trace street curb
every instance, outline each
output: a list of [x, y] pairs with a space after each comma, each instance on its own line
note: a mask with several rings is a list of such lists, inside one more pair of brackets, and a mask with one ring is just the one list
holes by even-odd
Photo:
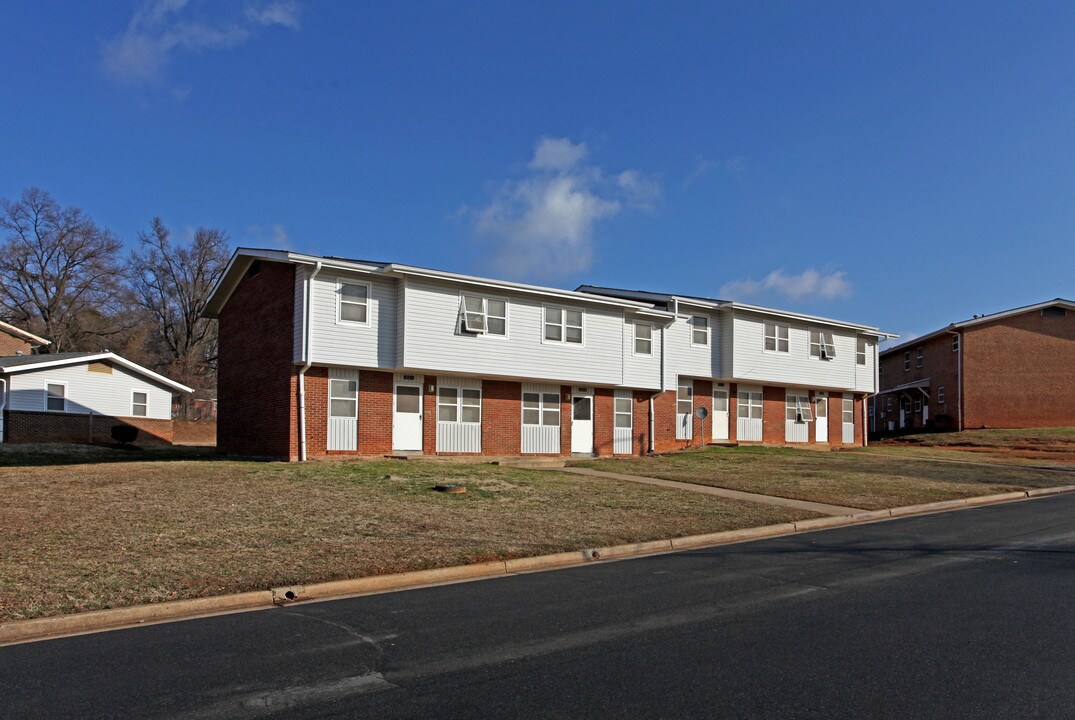
[[505, 560], [320, 583], [303, 586], [289, 586], [216, 597], [172, 601], [4, 623], [0, 623], [0, 646], [236, 612], [263, 609], [306, 601], [335, 599], [569, 567], [596, 562], [654, 555], [790, 535], [815, 530], [828, 529], [1075, 492], [1074, 485], [906, 506], [843, 516], [834, 516], [691, 536]]

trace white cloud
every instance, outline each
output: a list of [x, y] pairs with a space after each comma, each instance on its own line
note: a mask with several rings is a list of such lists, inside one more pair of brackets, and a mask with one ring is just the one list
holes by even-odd
[[729, 282], [722, 286], [720, 292], [721, 296], [730, 299], [742, 299], [776, 295], [792, 300], [814, 299], [819, 300], [830, 300], [851, 296], [852, 286], [844, 272], [833, 272], [825, 275], [813, 268], [809, 268], [796, 275], [787, 273], [781, 269], [770, 272], [764, 279], [745, 279]]
[[267, 225], [252, 225], [247, 228], [246, 235], [257, 243], [273, 249], [294, 249], [290, 244], [290, 237], [285, 227], [280, 223]]
[[161, 80], [165, 69], [176, 53], [227, 49], [241, 44], [261, 28], [276, 25], [295, 30], [299, 25], [300, 6], [289, 0], [264, 0], [246, 5], [243, 11], [220, 17], [195, 16], [196, 7], [188, 0], [144, 0], [135, 10], [124, 32], [103, 44], [101, 51], [102, 68], [113, 80], [134, 85], [152, 84]]
[[627, 209], [652, 209], [661, 197], [658, 182], [635, 170], [626, 170], [609, 176], [601, 167], [584, 162], [588, 154], [586, 143], [573, 143], [569, 138], [541, 138], [536, 144], [526, 178], [501, 182], [494, 192], [492, 201], [482, 209], [468, 212], [475, 224], [475, 234], [491, 252], [491, 260], [497, 271], [513, 278], [567, 276], [589, 269], [594, 259], [594, 233], [597, 224]]

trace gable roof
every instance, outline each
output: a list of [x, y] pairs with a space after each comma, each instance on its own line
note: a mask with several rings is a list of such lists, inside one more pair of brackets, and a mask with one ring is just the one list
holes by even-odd
[[7, 333], [25, 340], [31, 343], [35, 343], [39, 345], [47, 345], [51, 343], [48, 339], [35, 335], [27, 331], [2, 321], [0, 321], [0, 330]]
[[11, 374], [34, 371], [49, 368], [103, 361], [108, 361], [176, 391], [190, 393], [194, 390], [111, 352], [64, 352], [50, 354], [6, 357], [0, 357], [0, 373]]
[[1054, 299], [976, 317], [970, 319], [952, 323], [942, 328], [885, 349], [880, 352], [881, 356], [906, 349], [909, 346], [920, 344], [937, 336], [954, 330], [999, 320], [1028, 312], [1039, 311], [1047, 307], [1060, 306], [1075, 312], [1075, 301], [1059, 297]]

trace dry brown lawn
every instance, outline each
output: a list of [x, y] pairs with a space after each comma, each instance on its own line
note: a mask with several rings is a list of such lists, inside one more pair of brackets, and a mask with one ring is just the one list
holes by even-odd
[[[95, 448], [0, 446], [0, 617], [0, 621], [363, 576], [703, 533], [803, 519], [812, 514], [689, 493], [552, 472], [472, 464], [446, 464], [420, 461], [281, 464], [223, 461], [195, 450], [126, 451]], [[468, 493], [452, 496], [431, 491], [437, 482], [465, 483]]]
[[910, 451], [887, 454], [853, 451], [831, 452], [765, 447], [740, 447], [736, 448], [715, 448], [643, 458], [582, 461], [574, 464], [595, 469], [689, 482], [797, 499], [868, 509], [876, 509], [999, 493], [1029, 488], [1075, 484], [1075, 473], [1052, 472], [1031, 468], [955, 463], [901, 456]]
[[1023, 466], [1070, 470], [1075, 470], [1075, 428], [1036, 428], [1032, 429], [991, 429], [944, 433], [924, 433], [891, 438], [872, 444], [867, 450], [908, 457], [920, 457], [997, 464], [1011, 464]]

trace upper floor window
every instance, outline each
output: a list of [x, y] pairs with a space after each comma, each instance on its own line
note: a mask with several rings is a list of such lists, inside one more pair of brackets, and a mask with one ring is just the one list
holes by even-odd
[[462, 330], [471, 333], [506, 337], [506, 301], [477, 295], [463, 294], [462, 299]]
[[544, 341], [549, 342], [558, 342], [574, 344], [583, 344], [583, 315], [582, 311], [552, 306], [545, 306], [544, 311]]
[[832, 331], [809, 330], [810, 348], [810, 356], [825, 360], [833, 360], [836, 356], [835, 348]]
[[47, 383], [46, 388], [45, 410], [49, 411], [66, 412], [66, 393], [67, 387], [66, 383]]
[[857, 339], [856, 354], [856, 363], [859, 365], [866, 365], [867, 359], [867, 349], [868, 345], [866, 339], [861, 337]]
[[937, 400], [938, 404], [945, 404], [946, 400], [945, 392], [945, 388], [941, 385], [937, 390]]
[[368, 311], [370, 288], [368, 284], [339, 281], [337, 287], [337, 321], [360, 324], [368, 324]]
[[766, 322], [764, 325], [764, 350], [769, 351], [787, 353], [789, 350], [789, 326]]
[[141, 417], [147, 416], [148, 404], [148, 395], [146, 392], [136, 391], [132, 391], [132, 416]]
[[905, 351], [904, 356], [904, 372], [909, 372], [911, 365], [910, 355], [910, 351]]
[[693, 316], [688, 320], [691, 327], [691, 344], [697, 346], [709, 346], [709, 318], [704, 316]]
[[652, 351], [652, 324], [646, 323], [636, 323], [634, 325], [634, 353], [638, 355], [651, 355]]
[[922, 347], [918, 347], [916, 351], [916, 367], [919, 368], [923, 367], [924, 361], [924, 351]]
[[958, 334], [952, 336], [952, 351], [957, 353], [959, 349], [960, 337]]

